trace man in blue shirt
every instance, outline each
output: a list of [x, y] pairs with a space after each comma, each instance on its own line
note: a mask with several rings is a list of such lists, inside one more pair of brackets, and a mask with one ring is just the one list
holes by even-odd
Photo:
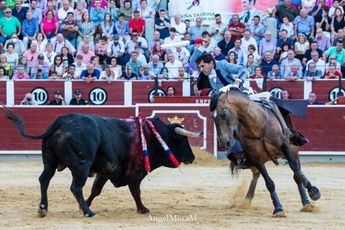
[[304, 34], [309, 38], [314, 39], [314, 28], [315, 22], [313, 17], [309, 15], [307, 15], [307, 11], [305, 9], [301, 9], [300, 14], [300, 16], [297, 16], [294, 21], [294, 29], [295, 33], [294, 33], [296, 41], [300, 34]]
[[252, 36], [256, 41], [258, 45], [263, 37], [266, 31], [266, 29], [264, 25], [260, 22], [260, 16], [256, 15], [253, 19], [253, 25], [252, 23], [249, 27], [250, 32], [251, 31]]
[[90, 64], [90, 65], [87, 66], [87, 69], [82, 71], [81, 74], [80, 78], [83, 80], [85, 80], [87, 83], [91, 83], [89, 82], [97, 80], [100, 78], [100, 71], [94, 68], [94, 66]]
[[101, 2], [98, 0], [96, 0], [95, 3], [95, 7], [92, 7], [90, 11], [90, 17], [92, 22], [96, 25], [101, 24], [104, 20], [105, 11], [102, 7], [101, 9]]
[[26, 18], [23, 22], [22, 25], [22, 29], [23, 41], [25, 48], [27, 48], [29, 47], [29, 43], [31, 43], [31, 41], [35, 40], [36, 35], [39, 31], [37, 20], [32, 16], [32, 11], [30, 10], [29, 9], [26, 13]]

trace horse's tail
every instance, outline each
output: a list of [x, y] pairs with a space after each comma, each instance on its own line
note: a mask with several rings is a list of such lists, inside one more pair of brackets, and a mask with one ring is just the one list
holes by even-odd
[[238, 174], [238, 166], [231, 161], [230, 160], [230, 164], [229, 168], [230, 166], [230, 171], [232, 176], [237, 176]]
[[0, 108], [1, 108], [3, 112], [5, 117], [13, 122], [16, 126], [21, 136], [32, 139], [42, 139], [51, 135], [60, 127], [60, 123], [58, 122], [54, 122], [48, 129], [45, 133], [38, 135], [34, 135], [26, 134], [25, 131], [25, 125], [23, 119], [12, 110], [2, 105]]

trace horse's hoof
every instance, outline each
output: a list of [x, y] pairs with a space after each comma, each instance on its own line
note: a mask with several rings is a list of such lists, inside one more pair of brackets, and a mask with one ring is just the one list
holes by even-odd
[[90, 211], [91, 212], [84, 213], [84, 217], [88, 217], [86, 218], [91, 217], [92, 217], [96, 214], [94, 212]]
[[240, 208], [245, 209], [246, 209], [250, 208], [251, 204], [251, 200], [246, 198], [243, 200], [242, 201], [240, 205]]
[[314, 201], [318, 200], [319, 198], [320, 200], [321, 194], [318, 188], [314, 186], [312, 186], [310, 190], [308, 190], [309, 197]]
[[303, 207], [302, 208], [300, 211], [303, 212], [319, 212], [320, 210], [321, 209], [317, 206], [313, 204], [309, 203], [310, 204], [307, 204]]
[[137, 210], [137, 213], [141, 214], [145, 214], [150, 212], [150, 210], [145, 207], [142, 208]]
[[39, 208], [38, 211], [38, 216], [41, 217], [45, 217], [46, 216], [48, 212], [47, 209], [43, 209]]
[[285, 218], [286, 216], [285, 212], [282, 210], [277, 211], [275, 210], [272, 217], [277, 218]]

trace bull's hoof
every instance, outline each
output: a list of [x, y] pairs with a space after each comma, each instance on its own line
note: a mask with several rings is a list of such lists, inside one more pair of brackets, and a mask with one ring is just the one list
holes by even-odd
[[95, 216], [95, 213], [91, 211], [90, 211], [86, 213], [84, 213], [84, 217], [88, 217], [86, 218], [91, 217]]
[[284, 211], [280, 209], [281, 210], [275, 210], [272, 217], [275, 218], [286, 218], [286, 215]]
[[318, 200], [319, 198], [320, 200], [321, 194], [318, 188], [314, 186], [312, 186], [310, 190], [308, 190], [309, 197], [314, 201]]
[[39, 208], [38, 211], [38, 216], [41, 217], [45, 217], [46, 216], [48, 212], [47, 209], [43, 209]]
[[307, 204], [303, 207], [302, 208], [300, 211], [303, 212], [319, 212], [320, 210], [321, 209], [317, 206], [313, 204], [309, 203], [310, 204]]
[[140, 209], [137, 209], [137, 213], [141, 214], [145, 214], [150, 212], [150, 210], [145, 207], [144, 207]]

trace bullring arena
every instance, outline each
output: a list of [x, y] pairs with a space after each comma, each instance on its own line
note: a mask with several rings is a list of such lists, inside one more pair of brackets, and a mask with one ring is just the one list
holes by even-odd
[[[241, 207], [241, 203], [247, 189], [251, 176], [248, 170], [240, 172], [239, 176], [233, 178], [229, 173], [227, 160], [216, 160], [208, 153], [197, 148], [193, 148], [196, 155], [195, 163], [190, 166], [182, 166], [183, 174], [177, 169], [161, 168], [153, 172], [149, 180], [145, 178], [142, 185], [142, 195], [144, 204], [150, 209], [150, 214], [142, 215], [136, 213], [134, 201], [129, 192], [127, 187], [114, 188], [109, 182], [100, 197], [96, 198], [92, 206], [97, 216], [90, 218], [83, 218], [75, 200], [69, 189], [71, 178], [69, 170], [56, 174], [51, 183], [48, 195], [50, 204], [49, 213], [44, 219], [39, 218], [37, 214], [39, 198], [39, 184], [37, 179], [43, 167], [41, 161], [0, 161], [0, 191], [1, 195], [0, 218], [1, 229], [148, 229], [287, 229], [343, 229], [344, 222], [345, 188], [343, 177], [345, 169], [343, 164], [303, 164], [303, 170], [319, 188], [322, 194], [321, 200], [314, 203], [317, 207], [313, 213], [300, 212], [301, 205], [296, 185], [293, 181], [291, 170], [286, 166], [277, 166], [269, 165], [269, 170], [272, 174], [286, 214], [287, 218], [272, 218], [272, 203], [267, 190], [262, 179], [259, 180], [257, 192], [250, 208]], [[93, 179], [89, 179], [83, 193], [89, 194]]]
[[[214, 124], [210, 116], [207, 97], [185, 97], [185, 88], [181, 82], [163, 82], [163, 86], [175, 84], [179, 95], [173, 98], [161, 98], [153, 104], [144, 103], [152, 86], [152, 82], [115, 82], [109, 86], [101, 82], [91, 85], [74, 82], [77, 86], [58, 81], [54, 82], [15, 82], [16, 92], [32, 91], [39, 86], [49, 92], [48, 97], [52, 97], [53, 89], [60, 88], [65, 83], [65, 95], [68, 96], [74, 87], [82, 88], [83, 92], [90, 92], [97, 86], [108, 92], [124, 88], [123, 84], [128, 84], [141, 94], [129, 96], [127, 91], [118, 90], [107, 98], [105, 105], [80, 107], [39, 106], [35, 107], [15, 106], [14, 111], [21, 115], [25, 121], [27, 133], [41, 134], [56, 117], [70, 113], [85, 113], [124, 118], [140, 114], [147, 117], [157, 115], [166, 123], [179, 123], [193, 131], [203, 131], [202, 136], [190, 140], [196, 159], [192, 165], [181, 165], [182, 172], [177, 169], [159, 168], [144, 179], [141, 187], [143, 204], [151, 210], [149, 214], [141, 215], [136, 213], [135, 203], [127, 187], [115, 188], [108, 182], [100, 196], [95, 199], [91, 207], [97, 214], [91, 218], [84, 218], [69, 188], [72, 177], [68, 169], [55, 174], [48, 189], [49, 209], [46, 218], [40, 218], [37, 213], [40, 195], [38, 178], [43, 168], [40, 152], [41, 141], [30, 140], [20, 137], [14, 125], [1, 115], [0, 120], [1, 126], [0, 197], [0, 229], [115, 229], [119, 228], [140, 229], [263, 229], [343, 229], [344, 222], [345, 190], [343, 177], [345, 170], [344, 164], [333, 162], [343, 162], [344, 141], [342, 135], [344, 127], [345, 111], [343, 105], [329, 106], [310, 106], [305, 119], [293, 117], [296, 125], [312, 141], [300, 150], [304, 161], [325, 161], [329, 163], [310, 163], [302, 164], [302, 168], [309, 179], [320, 189], [321, 199], [313, 203], [312, 212], [300, 212], [302, 206], [296, 185], [292, 177], [293, 173], [287, 165], [282, 164], [278, 166], [268, 163], [268, 170], [274, 181], [287, 218], [272, 218], [273, 204], [261, 176], [251, 208], [242, 204], [251, 179], [251, 173], [248, 169], [240, 171], [239, 175], [233, 177], [230, 173], [228, 160], [216, 160], [217, 148]], [[307, 82], [294, 82], [277, 81], [268, 83], [270, 88], [275, 87], [290, 88], [294, 94], [303, 94], [303, 85], [308, 84], [326, 98], [327, 93], [324, 87], [319, 88]], [[83, 192], [86, 197], [90, 194], [93, 178], [89, 178]], [[332, 122], [323, 122], [329, 119], [329, 114], [333, 115]], [[17, 103], [20, 99], [15, 96], [12, 102]], [[324, 81], [326, 85], [335, 84], [331, 81]], [[325, 142], [325, 136], [331, 137]], [[0, 95], [5, 102], [4, 94]]]
[[[241, 229], [345, 229], [345, 140], [345, 90], [344, 86], [345, 67], [345, 1], [235, 0], [46, 0], [0, 0], [0, 229]], [[210, 112], [210, 93], [233, 83], [257, 93], [268, 91], [271, 97], [282, 99], [292, 107], [298, 103], [307, 107], [305, 117], [292, 115], [293, 124], [311, 141], [299, 149], [303, 173], [290, 151], [283, 123], [272, 122], [271, 111], [259, 107], [259, 111], [266, 111], [265, 123], [255, 120], [247, 126], [238, 121], [236, 128], [231, 118], [249, 114], [254, 118], [260, 117], [248, 107], [255, 104], [249, 101], [245, 111], [234, 117], [230, 106], [217, 110], [218, 114]], [[222, 145], [227, 147], [239, 132], [241, 136], [243, 148], [251, 147], [250, 139], [254, 139], [266, 149], [267, 155], [260, 155], [257, 145], [247, 156], [259, 155], [255, 165], [266, 178], [267, 188], [261, 175], [251, 205], [244, 201], [252, 176], [251, 170], [240, 170], [235, 176], [230, 173], [229, 163]], [[259, 160], [266, 159], [277, 160], [267, 149], [265, 140], [268, 136], [271, 153], [276, 154], [283, 152], [288, 160], [279, 159], [279, 166], [267, 161], [267, 169], [275, 184], [275, 190]], [[44, 141], [25, 138], [21, 118], [25, 121], [26, 134], [41, 135], [53, 121], [60, 117], [71, 113], [41, 137]], [[88, 195], [97, 193], [97, 186], [91, 187], [94, 180], [100, 188], [104, 178], [124, 187], [116, 188], [108, 181], [100, 195], [93, 201], [90, 212]], [[262, 135], [245, 136], [256, 132], [241, 132], [261, 123]], [[141, 204], [139, 182], [150, 166], [159, 167], [144, 178], [141, 184], [141, 199], [150, 212]], [[45, 197], [45, 189], [54, 173], [48, 191], [49, 211]], [[90, 116], [85, 114], [127, 119], [123, 121]], [[177, 158], [186, 163], [175, 169], [160, 166], [177, 166]], [[14, 111], [12, 118], [20, 133], [9, 119], [11, 113], [4, 106]], [[186, 141], [187, 133], [191, 136], [188, 140], [195, 156], [195, 160]], [[301, 112], [301, 108], [286, 109], [292, 113]], [[175, 144], [169, 147], [160, 138], [160, 133], [166, 142]], [[223, 129], [219, 129], [219, 121], [223, 122]], [[152, 129], [150, 121], [158, 125]], [[277, 195], [282, 203], [282, 212]], [[95, 178], [90, 174], [99, 173]]]
[[[229, 163], [227, 159], [219, 160], [213, 155], [216, 148], [215, 130], [208, 110], [207, 99], [196, 97], [197, 103], [189, 104], [138, 104], [134, 106], [65, 107], [47, 106], [32, 108], [18, 106], [13, 109], [24, 118], [28, 133], [42, 133], [57, 116], [72, 112], [87, 113], [127, 118], [134, 114], [140, 114], [146, 116], [159, 115], [164, 122], [177, 122], [183, 124], [192, 131], [205, 131], [200, 138], [190, 140], [196, 159], [192, 165], [181, 165], [182, 170], [160, 167], [143, 180], [141, 190], [144, 205], [150, 209], [150, 213], [143, 215], [137, 214], [134, 201], [127, 187], [115, 188], [108, 182], [101, 195], [95, 199], [91, 207], [97, 214], [91, 218], [84, 218], [69, 188], [72, 177], [68, 169], [55, 174], [48, 189], [49, 211], [45, 218], [40, 218], [37, 213], [40, 196], [38, 178], [43, 168], [39, 151], [41, 141], [32, 141], [19, 136], [16, 129], [8, 120], [1, 116], [1, 128], [2, 150], [0, 166], [0, 191], [1, 195], [0, 206], [0, 229], [139, 229], [262, 229], [270, 228], [277, 229], [343, 229], [344, 220], [345, 190], [343, 176], [345, 172], [344, 163], [310, 163], [302, 164], [302, 168], [307, 176], [321, 190], [321, 199], [313, 204], [311, 212], [300, 212], [302, 207], [298, 193], [297, 187], [292, 178], [292, 172], [287, 165], [282, 164], [278, 166], [268, 163], [268, 169], [274, 181], [287, 218], [272, 218], [272, 202], [261, 176], [251, 207], [242, 204], [251, 179], [250, 170], [240, 170], [239, 176], [232, 176], [229, 170]], [[327, 106], [322, 108], [316, 107], [309, 108], [306, 120], [294, 118], [296, 123], [311, 140], [310, 146], [303, 149], [305, 159], [332, 162], [341, 162], [343, 158], [341, 154], [342, 142], [337, 145], [331, 139], [329, 145], [325, 143], [321, 146], [320, 138], [324, 138], [325, 128], [318, 120], [323, 118], [333, 111], [337, 111], [332, 124], [328, 124], [328, 133], [338, 141], [336, 134], [341, 127], [344, 115], [343, 106]], [[86, 197], [90, 194], [93, 178], [89, 178], [83, 191]], [[309, 124], [319, 124], [315, 128]]]

